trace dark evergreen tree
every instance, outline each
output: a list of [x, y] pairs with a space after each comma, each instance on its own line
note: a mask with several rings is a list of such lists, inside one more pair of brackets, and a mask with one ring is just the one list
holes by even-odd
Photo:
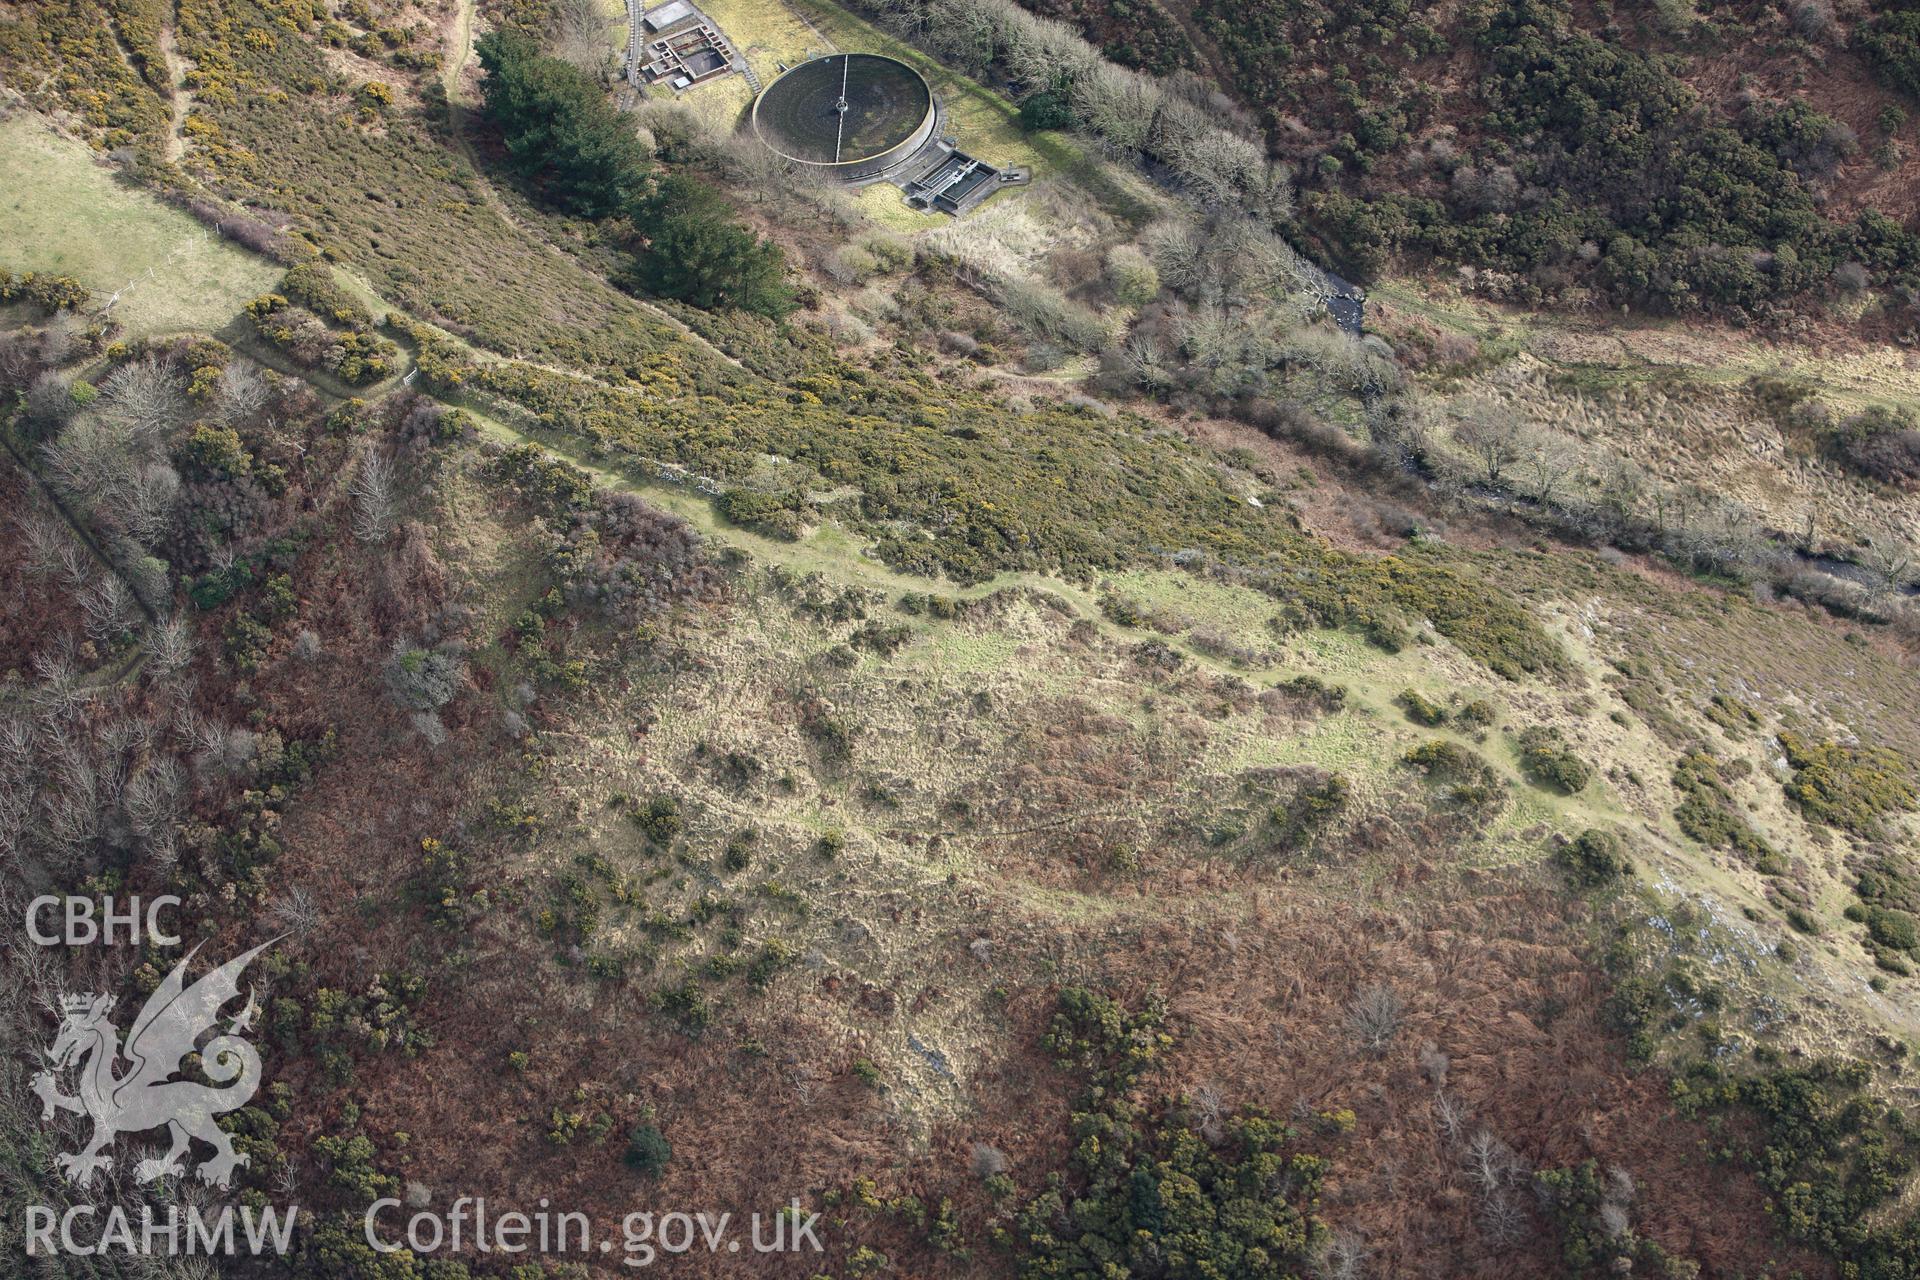
[[678, 299], [703, 308], [730, 307], [778, 319], [794, 307], [793, 292], [785, 280], [785, 257], [777, 245], [759, 239], [749, 230], [704, 210], [690, 210], [666, 215], [652, 231], [648, 247], [632, 275], [633, 282], [652, 294]]
[[484, 93], [488, 116], [501, 131], [511, 167], [563, 211], [587, 218], [603, 218], [625, 211], [644, 190], [652, 167], [631, 123], [622, 117], [593, 79], [569, 63], [543, 55], [528, 37], [514, 32], [494, 32], [482, 38], [477, 48], [485, 74]]

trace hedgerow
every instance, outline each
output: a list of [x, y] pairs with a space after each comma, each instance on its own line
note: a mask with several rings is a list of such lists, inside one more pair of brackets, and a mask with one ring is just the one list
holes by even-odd
[[[858, 503], [836, 505], [836, 518], [875, 539], [875, 554], [898, 569], [974, 583], [1006, 569], [1036, 569], [1076, 576], [1138, 563], [1156, 547], [1194, 547], [1233, 565], [1239, 580], [1293, 606], [1316, 625], [1353, 628], [1373, 637], [1409, 635], [1408, 621], [1422, 619], [1468, 654], [1509, 678], [1564, 671], [1564, 653], [1518, 602], [1443, 562], [1444, 550], [1415, 548], [1400, 556], [1367, 557], [1342, 553], [1243, 502], [1192, 447], [1129, 415], [1110, 419], [1066, 403], [1048, 403], [1015, 415], [985, 392], [936, 382], [906, 361], [868, 370], [826, 356], [784, 393], [737, 376], [727, 394], [690, 396], [670, 377], [614, 388], [515, 361], [442, 365], [439, 376], [519, 406], [546, 426], [585, 439], [593, 449], [631, 456], [651, 474], [663, 464], [712, 477], [750, 476], [769, 453], [811, 467], [823, 486], [860, 489]], [[756, 515], [789, 502], [728, 491], [726, 505]], [[995, 422], [991, 436], [968, 424]]]
[[327, 369], [350, 386], [365, 386], [382, 381], [397, 371], [399, 348], [375, 332], [375, 317], [341, 288], [324, 266], [308, 262], [289, 269], [276, 292], [263, 295], [248, 303], [245, 311], [261, 337], [309, 367]]
[[48, 311], [73, 310], [85, 305], [90, 296], [88, 290], [76, 280], [70, 277], [28, 272], [17, 277], [6, 271], [0, 271], [0, 303], [23, 300]]

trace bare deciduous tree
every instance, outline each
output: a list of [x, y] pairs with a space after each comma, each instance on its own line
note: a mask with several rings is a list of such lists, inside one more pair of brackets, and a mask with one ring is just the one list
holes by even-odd
[[258, 741], [255, 734], [246, 729], [225, 726], [190, 714], [183, 717], [181, 730], [191, 743], [196, 755], [195, 763], [202, 769], [228, 775], [236, 775], [244, 771], [252, 762], [258, 751]]
[[71, 542], [73, 535], [64, 523], [42, 506], [35, 506], [20, 516], [15, 523], [26, 549], [26, 562], [30, 571], [39, 576], [51, 576], [59, 571], [61, 550]]
[[1404, 1012], [1404, 1002], [1392, 988], [1381, 983], [1364, 988], [1348, 1005], [1348, 1027], [1362, 1046], [1372, 1052], [1382, 1051], [1399, 1032]]
[[1146, 335], [1136, 333], [1127, 340], [1120, 355], [1135, 383], [1149, 389], [1162, 389], [1171, 385], [1174, 379], [1165, 364], [1164, 357], [1158, 346]]
[[1480, 1215], [1483, 1229], [1494, 1244], [1503, 1246], [1515, 1243], [1525, 1235], [1526, 1217], [1524, 1207], [1515, 1193], [1516, 1187], [1528, 1172], [1524, 1163], [1508, 1145], [1489, 1130], [1482, 1128], [1469, 1141], [1464, 1157], [1467, 1174], [1481, 1192]]
[[1481, 1128], [1475, 1132], [1468, 1144], [1465, 1157], [1466, 1171], [1470, 1179], [1484, 1190], [1507, 1186], [1514, 1180], [1522, 1166], [1517, 1156], [1507, 1144], [1489, 1129]]
[[133, 831], [150, 851], [171, 850], [175, 825], [178, 821], [185, 780], [179, 765], [169, 757], [162, 757], [148, 763], [133, 773], [124, 789], [122, 803]]
[[0, 864], [17, 856], [22, 847], [34, 810], [37, 791], [35, 780], [35, 728], [29, 716], [15, 713], [0, 717]]
[[130, 478], [136, 461], [123, 430], [95, 416], [82, 420], [43, 447], [49, 478], [64, 495], [84, 502], [103, 497]]
[[608, 38], [609, 17], [597, 0], [560, 0], [555, 6], [549, 41], [551, 54], [606, 82], [612, 51]]
[[311, 895], [303, 888], [295, 886], [275, 902], [272, 911], [274, 919], [283, 926], [297, 939], [304, 939], [317, 928], [321, 920], [321, 912]]
[[415, 711], [410, 718], [410, 722], [431, 747], [437, 748], [447, 742], [448, 732], [438, 713], [430, 711]]
[[167, 680], [184, 669], [191, 661], [194, 645], [194, 633], [192, 627], [181, 618], [171, 618], [152, 628], [147, 637], [148, 669], [157, 680]]
[[1365, 1264], [1370, 1252], [1358, 1235], [1348, 1230], [1340, 1229], [1325, 1237], [1313, 1257], [1312, 1269], [1316, 1280], [1358, 1280], [1365, 1275]]
[[1506, 1247], [1519, 1243], [1527, 1235], [1527, 1222], [1523, 1205], [1509, 1189], [1483, 1198], [1481, 1209], [1482, 1226], [1489, 1240], [1497, 1246]]
[[70, 590], [76, 592], [82, 591], [94, 577], [98, 566], [93, 556], [74, 538], [69, 538], [60, 547], [57, 553], [57, 574], [61, 582]]
[[1227, 1131], [1224, 1123], [1225, 1103], [1218, 1090], [1208, 1083], [1195, 1088], [1191, 1100], [1194, 1127], [1204, 1140], [1214, 1146], [1226, 1141]]
[[86, 627], [89, 637], [97, 642], [108, 642], [123, 636], [137, 625], [140, 615], [134, 596], [116, 574], [103, 572], [81, 599], [87, 616]]
[[1869, 606], [1877, 608], [1906, 587], [1913, 578], [1915, 570], [1914, 556], [1909, 550], [1890, 539], [1876, 539], [1868, 548], [1863, 560], [1863, 566], [1868, 574], [1866, 599]]
[[0, 336], [0, 394], [9, 397], [27, 389], [41, 370], [41, 364], [34, 344], [25, 333], [15, 333]]
[[1522, 451], [1518, 469], [1527, 484], [1527, 493], [1536, 503], [1547, 504], [1560, 484], [1572, 473], [1578, 463], [1578, 453], [1557, 433], [1547, 429], [1538, 429], [1523, 433], [1520, 443]]
[[1450, 1144], [1457, 1142], [1464, 1129], [1468, 1114], [1464, 1102], [1440, 1088], [1436, 1092], [1432, 1107], [1435, 1122], [1443, 1137]]
[[1003, 1152], [989, 1144], [975, 1144], [971, 1154], [971, 1166], [974, 1176], [983, 1180], [1006, 1172], [1009, 1166], [1009, 1161]]
[[39, 438], [48, 438], [58, 433], [70, 421], [77, 409], [68, 380], [57, 372], [49, 370], [37, 375], [28, 389], [22, 413], [22, 423]]
[[118, 430], [115, 435], [148, 447], [160, 445], [169, 431], [182, 420], [187, 406], [185, 385], [170, 361], [151, 356], [139, 361], [123, 364], [103, 381], [95, 415]]
[[124, 492], [118, 522], [128, 535], [144, 546], [153, 546], [169, 527], [180, 488], [180, 476], [171, 466], [163, 462], [153, 462], [142, 466], [131, 476]]
[[265, 408], [270, 398], [270, 389], [259, 371], [249, 364], [234, 359], [222, 372], [215, 389], [215, 413], [222, 424], [231, 426], [250, 420]]
[[50, 646], [34, 654], [33, 665], [36, 682], [28, 694], [49, 721], [57, 720], [87, 700], [90, 691], [80, 683], [80, 674], [73, 655], [66, 646]]
[[364, 456], [349, 490], [355, 502], [352, 524], [353, 535], [363, 541], [375, 543], [384, 541], [392, 530], [395, 514], [393, 465], [391, 461], [376, 450], [369, 450]]
[[1498, 487], [1509, 469], [1523, 457], [1522, 424], [1511, 407], [1496, 401], [1480, 400], [1462, 408], [1462, 419], [1453, 434], [1455, 442], [1472, 458], [1487, 484]]

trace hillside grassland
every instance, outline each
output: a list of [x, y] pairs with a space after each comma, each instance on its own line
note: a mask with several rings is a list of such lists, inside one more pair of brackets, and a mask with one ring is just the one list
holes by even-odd
[[1737, 386], [1757, 376], [1803, 382], [1817, 389], [1822, 398], [1851, 410], [1875, 406], [1910, 412], [1920, 410], [1920, 363], [1899, 345], [1822, 344], [1810, 339], [1768, 338], [1648, 316], [1600, 322], [1502, 304], [1427, 281], [1396, 278], [1378, 283], [1369, 293], [1392, 325], [1392, 315], [1402, 311], [1443, 331], [1473, 337], [1493, 353], [1519, 350], [1564, 370], [1570, 383], [1598, 388], [1610, 383], [1671, 382]]
[[1864, 564], [1898, 567], [1920, 546], [1920, 510], [1905, 487], [1875, 482], [1840, 465], [1823, 442], [1832, 424], [1883, 413], [1904, 422], [1920, 410], [1920, 367], [1904, 348], [1759, 338], [1653, 318], [1604, 325], [1583, 318], [1529, 312], [1404, 280], [1376, 289], [1376, 324], [1408, 346], [1438, 352], [1451, 341], [1456, 345], [1421, 372], [1444, 419], [1457, 424], [1501, 405], [1539, 428], [1591, 485], [1603, 486], [1624, 467], [1664, 484], [1683, 477], [1699, 495], [1730, 501], [1750, 528], [1769, 530], [1801, 549]]
[[[1713, 893], [1719, 901], [1775, 919], [1782, 908], [1806, 900], [1830, 919], [1852, 899], [1844, 864], [1816, 859], [1794, 889], [1695, 843], [1672, 819], [1679, 798], [1665, 778], [1672, 748], [1639, 713], [1645, 676], [1621, 683], [1616, 667], [1649, 658], [1659, 663], [1655, 695], [1673, 718], [1720, 743], [1728, 735], [1710, 722], [1708, 698], [1685, 690], [1740, 688], [1759, 706], [1779, 706], [1782, 725], [1838, 722], [1860, 727], [1918, 757], [1920, 744], [1900, 709], [1920, 694], [1912, 673], [1817, 626], [1698, 593], [1691, 600], [1629, 574], [1556, 556], [1482, 557], [1477, 570], [1520, 589], [1550, 614], [1580, 673], [1565, 685], [1502, 682], [1444, 644], [1386, 654], [1353, 632], [1316, 630], [1278, 636], [1269, 626], [1274, 600], [1257, 589], [1185, 571], [1134, 568], [1075, 583], [1032, 573], [1000, 574], [974, 586], [938, 588], [950, 598], [976, 603], [1032, 590], [1054, 604], [1018, 616], [1054, 620], [1035, 633], [995, 610], [992, 624], [953, 625], [902, 619], [915, 639], [882, 665], [943, 683], [970, 677], [1004, 683], [1016, 660], [1024, 682], [1051, 696], [1085, 696], [1102, 682], [1066, 674], [1042, 658], [1034, 640], [1072, 619], [1120, 642], [1135, 637], [1164, 642], [1185, 662], [1252, 691], [1277, 689], [1306, 674], [1344, 688], [1346, 712], [1275, 736], [1273, 721], [1229, 719], [1210, 730], [1186, 791], [1206, 777], [1303, 766], [1342, 773], [1366, 801], [1385, 804], [1408, 781], [1398, 757], [1437, 734], [1408, 724], [1393, 702], [1406, 687], [1425, 687], [1442, 705], [1488, 699], [1500, 708], [1495, 731], [1443, 730], [1439, 735], [1488, 754], [1511, 795], [1475, 840], [1453, 840], [1453, 865], [1498, 867], [1542, 857], [1541, 831], [1611, 826], [1635, 831], [1649, 872]], [[716, 540], [748, 549], [756, 562], [876, 594], [873, 607], [915, 594], [919, 579], [885, 570], [830, 525], [792, 541], [768, 539], [717, 520], [707, 502], [678, 487], [638, 482], [618, 470], [596, 469], [601, 482], [631, 487], [692, 520]], [[1604, 779], [1575, 797], [1555, 797], [1523, 779], [1509, 731], [1515, 726], [1548, 725], [1565, 732]], [[1805, 828], [1778, 786], [1755, 780], [1744, 803], [1783, 847], [1803, 841]], [[1841, 935], [1819, 945], [1818, 984], [1838, 991], [1861, 960], [1855, 945]], [[1129, 626], [1112, 622], [1106, 602], [1123, 598], [1147, 621]], [[1766, 740], [1756, 729], [1720, 748], [1742, 754]], [[897, 777], [927, 778], [931, 765], [909, 763], [890, 770]], [[888, 722], [860, 736], [898, 739], [905, 722]], [[502, 442], [524, 438], [495, 421], [487, 430]], [[1134, 723], [1138, 714], [1122, 702], [1106, 710]], [[870, 691], [855, 703], [879, 706], [890, 697]], [[1166, 848], [1165, 837], [1128, 842]]]
[[35, 115], [22, 113], [0, 121], [0, 217], [8, 233], [0, 239], [0, 269], [72, 276], [105, 301], [117, 295], [112, 314], [131, 336], [222, 328], [238, 314], [246, 301], [271, 285], [280, 269], [226, 241], [185, 213], [116, 179], [95, 151], [50, 129]]

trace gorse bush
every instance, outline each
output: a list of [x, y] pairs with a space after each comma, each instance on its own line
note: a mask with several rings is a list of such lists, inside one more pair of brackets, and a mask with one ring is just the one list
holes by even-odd
[[547, 537], [546, 562], [570, 602], [591, 604], [610, 619], [629, 624], [645, 621], [681, 605], [715, 597], [723, 587], [720, 570], [708, 560], [703, 541], [689, 523], [654, 507], [635, 495], [597, 491], [589, 474], [534, 447], [519, 444], [495, 457], [488, 466], [490, 476], [511, 486], [542, 518], [541, 527]]
[[1715, 1062], [1695, 1060], [1673, 1084], [1673, 1095], [1683, 1114], [1737, 1107], [1758, 1122], [1753, 1138], [1737, 1141], [1732, 1151], [1747, 1162], [1771, 1197], [1775, 1219], [1784, 1235], [1818, 1250], [1841, 1265], [1841, 1275], [1891, 1278], [1920, 1274], [1920, 1217], [1902, 1202], [1911, 1176], [1920, 1164], [1920, 1135], [1907, 1115], [1876, 1098], [1870, 1088], [1871, 1069], [1866, 1062], [1824, 1059], [1802, 1066], [1772, 1068], [1742, 1076]]
[[1020, 1210], [1013, 1233], [1024, 1255], [1020, 1274], [1030, 1280], [1063, 1280], [1083, 1276], [1157, 1274], [1176, 1280], [1275, 1280], [1301, 1274], [1326, 1229], [1313, 1212], [1326, 1161], [1299, 1149], [1294, 1130], [1256, 1110], [1205, 1118], [1218, 1143], [1210, 1143], [1174, 1105], [1142, 1106], [1132, 1100], [1133, 1089], [1171, 1043], [1155, 1007], [1132, 1013], [1111, 999], [1076, 987], [1061, 991], [1059, 1009], [1044, 1042], [1064, 1063], [1088, 1074], [1088, 1087], [1073, 1109], [1073, 1150], [1067, 1175]]
[[1308, 843], [1347, 808], [1351, 800], [1351, 784], [1343, 774], [1315, 774], [1302, 780], [1291, 796], [1270, 809], [1269, 816], [1280, 849], [1293, 849]]
[[1854, 34], [1855, 45], [1868, 59], [1880, 79], [1889, 86], [1913, 98], [1920, 98], [1920, 11], [1906, 5], [1893, 5], [1865, 24]]
[[1895, 850], [1887, 850], [1876, 855], [1868, 868], [1859, 875], [1854, 888], [1860, 900], [1846, 907], [1845, 916], [1867, 927], [1866, 948], [1881, 968], [1900, 973], [1911, 972], [1906, 962], [1914, 957], [1920, 938], [1916, 933], [1916, 919], [1920, 917], [1920, 880], [1910, 859]]
[[85, 305], [90, 297], [89, 291], [76, 280], [70, 277], [28, 272], [18, 276], [0, 269], [0, 303], [27, 302], [46, 311], [73, 310]]
[[1491, 728], [1497, 718], [1497, 709], [1491, 701], [1484, 699], [1470, 699], [1451, 712], [1456, 723], [1470, 730]]
[[1274, 692], [1287, 700], [1301, 704], [1323, 712], [1334, 712], [1343, 708], [1349, 694], [1345, 686], [1331, 684], [1309, 673], [1283, 680], [1274, 687]]
[[1640, 1236], [1630, 1229], [1627, 1210], [1635, 1191], [1632, 1178], [1617, 1167], [1603, 1178], [1597, 1161], [1588, 1160], [1577, 1166], [1542, 1170], [1535, 1175], [1534, 1182], [1545, 1212], [1561, 1233], [1561, 1255], [1570, 1275], [1582, 1276], [1604, 1272], [1642, 1274], [1684, 1280], [1699, 1273], [1696, 1264], [1670, 1256], [1657, 1242]]
[[1633, 866], [1625, 850], [1625, 843], [1616, 832], [1590, 828], [1583, 831], [1560, 851], [1560, 858], [1576, 882], [1584, 886], [1604, 886], [1632, 874]]
[[1429, 779], [1446, 785], [1448, 799], [1468, 811], [1491, 812], [1499, 807], [1505, 795], [1505, 785], [1491, 765], [1470, 749], [1450, 741], [1433, 740], [1411, 749], [1403, 755], [1401, 762], [1423, 772]]
[[1536, 725], [1525, 730], [1517, 738], [1520, 767], [1528, 780], [1570, 796], [1584, 789], [1592, 777], [1593, 767], [1567, 747], [1559, 729]]
[[773, 537], [789, 541], [799, 539], [808, 522], [818, 516], [803, 493], [796, 491], [774, 492], [734, 487], [717, 497], [714, 505], [719, 514], [730, 523]]
[[684, 822], [678, 802], [671, 796], [656, 794], [630, 811], [629, 817], [651, 842], [662, 848], [670, 846], [683, 829]]
[[1696, 749], [1684, 754], [1676, 763], [1672, 782], [1683, 798], [1674, 813], [1683, 833], [1709, 847], [1732, 849], [1760, 866], [1774, 866], [1779, 856], [1768, 842], [1746, 823], [1726, 782], [1721, 763], [1707, 751]]
[[1794, 733], [1781, 733], [1779, 741], [1794, 774], [1785, 786], [1787, 795], [1812, 819], [1864, 835], [1878, 832], [1883, 818], [1914, 809], [1920, 802], [1912, 764], [1895, 751], [1885, 748], [1844, 746], [1830, 741], [1814, 742]]
[[646, 1123], [631, 1129], [623, 1159], [625, 1164], [644, 1177], [657, 1177], [664, 1171], [671, 1159], [673, 1152], [671, 1143], [656, 1124]]

